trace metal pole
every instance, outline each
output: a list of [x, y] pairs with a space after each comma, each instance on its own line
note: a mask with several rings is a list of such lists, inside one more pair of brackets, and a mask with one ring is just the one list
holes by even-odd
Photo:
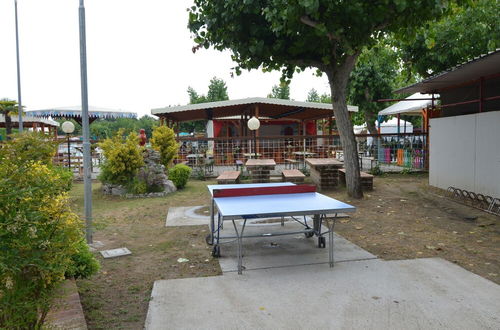
[[88, 94], [87, 85], [87, 73], [86, 50], [85, 14], [84, 1], [80, 0], [79, 11], [79, 25], [80, 47], [80, 60], [81, 82], [82, 114], [83, 147], [84, 184], [84, 210], [86, 226], [86, 239], [88, 244], [93, 244], [92, 233], [92, 189], [91, 172], [90, 170], [91, 166], [89, 134]]
[[18, 126], [19, 132], [20, 134], [23, 130], [22, 109], [21, 89], [20, 74], [20, 69], [19, 48], [18, 26], [17, 0], [14, 0], [15, 10], [15, 19], [16, 41], [16, 46], [17, 68], [17, 76], [18, 98]]
[[71, 172], [71, 162], [70, 145], [70, 137], [68, 133], [67, 135], [67, 143], [68, 159], [68, 167]]
[[254, 130], [254, 157], [255, 159], [259, 158], [257, 156], [257, 147], [256, 136], [257, 130]]

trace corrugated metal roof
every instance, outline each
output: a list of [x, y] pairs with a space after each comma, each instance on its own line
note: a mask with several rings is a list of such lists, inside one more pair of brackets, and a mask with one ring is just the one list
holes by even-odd
[[396, 90], [395, 93], [417, 93], [415, 92], [425, 93], [438, 92], [440, 89], [459, 84], [480, 78], [480, 77], [500, 73], [500, 48], [498, 49], [477, 57], [469, 61], [437, 74], [418, 83]]
[[[241, 99], [202, 103], [153, 109], [150, 111], [154, 115], [163, 115], [169, 118], [180, 121], [195, 120], [217, 118], [234, 116], [238, 116], [246, 112], [252, 113], [249, 109], [249, 105], [259, 105], [259, 116], [263, 117], [267, 116], [271, 118], [293, 119], [306, 120], [323, 117], [331, 116], [332, 104], [309, 102], [304, 102], [271, 98], [264, 98], [257, 97]], [[358, 112], [358, 107], [349, 105], [348, 110], [354, 112]]]

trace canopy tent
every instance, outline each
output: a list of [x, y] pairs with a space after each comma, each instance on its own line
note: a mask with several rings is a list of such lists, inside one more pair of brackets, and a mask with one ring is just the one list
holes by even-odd
[[432, 95], [428, 94], [416, 93], [406, 98], [405, 97], [405, 101], [401, 101], [390, 106], [382, 110], [377, 114], [380, 116], [386, 116], [402, 114], [407, 115], [420, 115], [422, 114], [421, 110], [426, 108], [432, 105]]
[[[41, 127], [42, 125], [48, 127], [59, 127], [59, 123], [53, 120], [46, 118], [42, 118], [31, 116], [24, 116], [22, 117], [23, 125], [26, 127]], [[13, 125], [13, 127], [18, 125], [18, 117], [17, 115], [15, 116], [11, 116], [11, 121]], [[5, 127], [5, 116], [1, 114], [0, 115], [0, 127]]]
[[[225, 117], [249, 115], [250, 116], [256, 115], [260, 118], [267, 117], [272, 119], [293, 120], [305, 121], [333, 117], [332, 104], [309, 102], [300, 102], [296, 101], [270, 98], [260, 98], [256, 97], [243, 99], [222, 101], [161, 108], [151, 110], [152, 114], [171, 121], [178, 122], [198, 120], [208, 120]], [[348, 110], [352, 112], [358, 112], [358, 107], [349, 105]]]
[[[383, 134], [411, 133], [413, 132], [413, 126], [411, 122], [402, 120], [399, 120], [399, 133], [398, 130], [398, 118], [392, 118], [388, 121], [380, 123], [380, 133]], [[355, 134], [367, 134], [366, 123], [362, 125], [356, 125], [353, 127]], [[376, 121], [374, 126], [378, 127], [378, 121]]]
[[[60, 118], [73, 119], [81, 124], [81, 104], [76, 106], [60, 107], [38, 110], [31, 110], [25, 111], [26, 114], [37, 117], [45, 117]], [[111, 118], [137, 118], [137, 113], [133, 112], [127, 112], [120, 110], [89, 106], [89, 123], [92, 123], [94, 120], [104, 118], [108, 119]]]

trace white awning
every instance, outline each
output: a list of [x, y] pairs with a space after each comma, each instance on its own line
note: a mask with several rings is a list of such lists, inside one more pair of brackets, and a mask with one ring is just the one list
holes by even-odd
[[[418, 99], [411, 101], [401, 101], [390, 106], [384, 109], [377, 114], [380, 115], [385, 115], [383, 116], [400, 114], [411, 115], [421, 115], [421, 110], [426, 108], [432, 104], [431, 100], [432, 96], [431, 94], [426, 94], [416, 93], [404, 99], [407, 100]], [[430, 99], [428, 100], [417, 100], [419, 99]]]

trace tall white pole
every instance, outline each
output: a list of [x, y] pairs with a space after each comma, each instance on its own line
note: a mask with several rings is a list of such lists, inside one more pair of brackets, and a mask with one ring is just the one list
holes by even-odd
[[23, 131], [22, 110], [21, 88], [20, 68], [19, 49], [18, 25], [18, 23], [17, 0], [14, 0], [15, 10], [15, 20], [16, 42], [16, 46], [17, 68], [17, 77], [18, 99], [18, 124], [19, 124], [18, 128], [20, 133]]
[[79, 24], [80, 46], [80, 59], [81, 81], [82, 114], [83, 147], [84, 184], [84, 210], [86, 226], [86, 239], [88, 244], [93, 244], [92, 231], [92, 191], [91, 168], [91, 163], [89, 133], [88, 95], [87, 84], [87, 70], [86, 51], [85, 12], [84, 1], [80, 0], [79, 11]]

